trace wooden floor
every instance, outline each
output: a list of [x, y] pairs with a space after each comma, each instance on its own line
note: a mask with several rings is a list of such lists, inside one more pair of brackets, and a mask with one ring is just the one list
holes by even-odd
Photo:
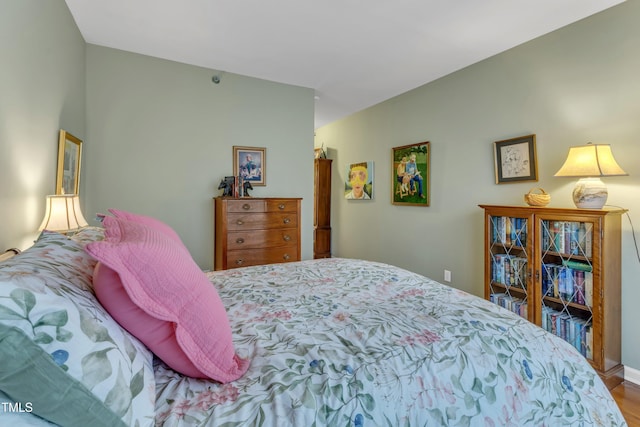
[[630, 382], [626, 381], [616, 387], [611, 391], [612, 395], [620, 408], [622, 413], [626, 420], [629, 427], [640, 427], [640, 386]]

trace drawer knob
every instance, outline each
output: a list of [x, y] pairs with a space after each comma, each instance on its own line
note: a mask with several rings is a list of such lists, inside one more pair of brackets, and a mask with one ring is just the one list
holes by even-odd
[[251, 208], [251, 206], [249, 204], [245, 203], [242, 207], [242, 209], [246, 210], [250, 210]]
[[287, 242], [291, 240], [291, 237], [288, 235], [284, 235], [283, 237], [284, 241], [288, 241]]
[[284, 218], [283, 220], [284, 224], [289, 224], [291, 221], [291, 219], [287, 217], [288, 218]]
[[288, 260], [290, 259], [290, 255], [288, 254], [284, 254], [283, 258], [284, 260]]
[[280, 210], [284, 210], [285, 208], [285, 204], [282, 203], [278, 205], [278, 207]]
[[236, 265], [242, 265], [244, 262], [244, 260], [242, 259], [237, 259], [235, 262]]
[[240, 244], [244, 243], [245, 239], [244, 241], [244, 238], [237, 238], [236, 241], [236, 243]]
[[238, 225], [242, 225], [245, 223], [241, 220], [237, 220], [236, 223]]

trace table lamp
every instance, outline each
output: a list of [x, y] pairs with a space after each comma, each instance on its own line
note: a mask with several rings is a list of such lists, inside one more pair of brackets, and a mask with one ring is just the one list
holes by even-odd
[[50, 195], [46, 196], [46, 209], [44, 218], [38, 230], [46, 230], [58, 232], [65, 234], [76, 231], [88, 225], [80, 209], [79, 196], [73, 195]]
[[589, 143], [585, 145], [570, 147], [566, 161], [554, 176], [561, 177], [580, 177], [573, 191], [573, 199], [576, 207], [588, 209], [600, 209], [605, 205], [608, 195], [607, 187], [600, 178], [606, 176], [623, 176], [628, 175], [617, 163], [614, 158], [609, 144], [597, 144]]

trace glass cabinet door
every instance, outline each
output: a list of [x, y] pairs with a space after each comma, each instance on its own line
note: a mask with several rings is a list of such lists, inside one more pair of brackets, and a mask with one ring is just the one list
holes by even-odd
[[587, 221], [575, 221], [543, 219], [539, 221], [540, 229], [540, 267], [541, 277], [536, 278], [540, 281], [540, 318], [535, 321], [544, 329], [562, 338], [573, 345], [588, 359], [593, 359], [593, 344], [592, 327], [594, 315], [593, 290], [594, 286], [593, 267], [593, 240], [595, 223]]
[[530, 262], [530, 248], [529, 239], [530, 221], [528, 217], [503, 216], [491, 215], [487, 218], [489, 222], [489, 239], [490, 271], [488, 296], [489, 300], [520, 315], [526, 319], [531, 320], [529, 307], [530, 295], [530, 276], [528, 267]]

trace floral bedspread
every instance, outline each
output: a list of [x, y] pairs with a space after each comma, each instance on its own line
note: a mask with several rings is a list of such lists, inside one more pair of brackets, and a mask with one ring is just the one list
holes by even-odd
[[227, 309], [239, 355], [252, 358], [249, 370], [240, 380], [224, 385], [209, 381], [182, 377], [156, 360], [157, 426], [166, 426], [462, 426], [626, 426], [614, 401], [594, 370], [573, 347], [514, 314], [481, 299], [410, 272], [380, 263], [333, 258], [295, 263], [268, 265], [208, 273]]

